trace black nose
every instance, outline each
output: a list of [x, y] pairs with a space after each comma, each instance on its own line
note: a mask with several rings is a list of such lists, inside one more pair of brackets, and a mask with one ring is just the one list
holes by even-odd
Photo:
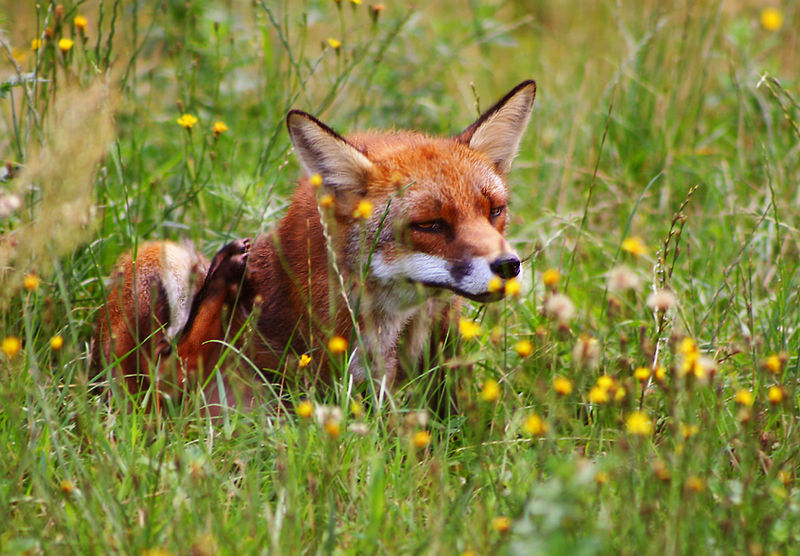
[[490, 264], [490, 269], [497, 275], [505, 279], [509, 279], [517, 276], [520, 271], [520, 262], [519, 258], [513, 255], [506, 255], [498, 258]]

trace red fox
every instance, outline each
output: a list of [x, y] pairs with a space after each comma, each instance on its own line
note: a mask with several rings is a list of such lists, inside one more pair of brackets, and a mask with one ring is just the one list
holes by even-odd
[[[458, 296], [484, 303], [503, 298], [503, 289], [489, 286], [495, 277], [506, 280], [520, 275], [520, 258], [504, 237], [508, 214], [507, 176], [533, 109], [536, 84], [525, 80], [457, 136], [440, 138], [410, 131], [369, 132], [343, 137], [306, 112], [294, 110], [287, 115], [288, 134], [305, 172], [286, 215], [272, 233], [251, 240], [238, 240], [222, 248], [209, 265], [190, 248], [169, 242], [151, 242], [139, 248], [135, 261], [128, 254], [118, 263], [117, 277], [98, 320], [95, 343], [96, 366], [110, 366], [124, 378], [129, 389], [138, 390], [153, 380], [159, 381], [159, 392], [178, 395], [189, 380], [224, 386], [226, 392], [215, 391], [209, 399], [234, 403], [233, 372], [227, 372], [232, 360], [279, 381], [331, 381], [332, 358], [349, 360], [348, 371], [356, 383], [373, 376], [389, 389], [407, 374], [433, 334], [447, 328], [459, 309]], [[343, 356], [335, 356], [326, 349], [333, 335], [350, 340], [350, 351]], [[238, 355], [221, 357], [224, 345], [231, 345]], [[221, 378], [208, 380], [208, 373], [219, 366]]]

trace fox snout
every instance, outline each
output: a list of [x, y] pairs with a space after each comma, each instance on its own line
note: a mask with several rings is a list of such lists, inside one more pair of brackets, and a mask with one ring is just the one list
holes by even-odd
[[521, 262], [516, 254], [504, 254], [497, 258], [489, 264], [492, 272], [501, 278], [506, 279], [514, 278], [519, 275]]

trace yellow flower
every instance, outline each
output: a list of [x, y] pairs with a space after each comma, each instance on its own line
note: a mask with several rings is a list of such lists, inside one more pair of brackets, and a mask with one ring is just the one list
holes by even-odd
[[341, 46], [341, 41], [337, 39], [333, 38], [328, 38], [327, 42], [331, 47], [338, 50]]
[[87, 18], [81, 15], [77, 15], [73, 20], [73, 24], [75, 28], [81, 31], [85, 30], [88, 24]]
[[37, 38], [34, 38], [31, 42], [31, 50], [35, 51], [39, 49], [41, 47], [42, 43], [41, 39]]
[[635, 411], [630, 413], [626, 419], [626, 428], [629, 433], [642, 436], [649, 436], [653, 431], [653, 424], [646, 412], [642, 411]]
[[777, 385], [772, 385], [768, 390], [768, 397], [769, 401], [773, 404], [778, 404], [782, 402], [785, 398], [785, 393], [782, 387]]
[[688, 490], [695, 492], [702, 492], [705, 488], [705, 484], [703, 480], [699, 476], [692, 475], [687, 478], [685, 485]]
[[32, 292], [36, 290], [40, 286], [41, 280], [36, 274], [30, 273], [25, 276], [23, 280], [23, 286], [27, 291]]
[[666, 369], [663, 365], [658, 365], [655, 369], [653, 373], [655, 378], [660, 382], [664, 381], [666, 377]]
[[462, 337], [466, 340], [470, 340], [476, 337], [481, 334], [482, 330], [480, 325], [473, 321], [463, 317], [459, 319], [459, 332]]
[[741, 389], [737, 391], [734, 397], [734, 401], [739, 404], [747, 407], [751, 407], [754, 403], [755, 399], [753, 393], [750, 391], [745, 389]]
[[187, 129], [191, 129], [198, 121], [198, 120], [195, 116], [191, 114], [186, 113], [176, 120], [179, 125]]
[[0, 350], [10, 359], [17, 355], [20, 350], [22, 346], [20, 340], [16, 337], [10, 336], [4, 338], [0, 346]]
[[573, 390], [573, 383], [569, 379], [559, 376], [554, 379], [553, 384], [554, 389], [558, 394], [563, 396], [571, 394]]
[[603, 375], [597, 378], [596, 383], [598, 387], [603, 389], [608, 390], [616, 386], [616, 380], [612, 377], [607, 375]]
[[776, 31], [782, 27], [783, 21], [783, 15], [777, 8], [769, 7], [762, 10], [760, 17], [761, 23], [764, 28], [769, 31]]
[[700, 429], [698, 424], [689, 424], [681, 423], [679, 426], [680, 433], [683, 438], [687, 439], [697, 435]]
[[298, 416], [304, 419], [310, 418], [314, 411], [314, 407], [311, 401], [307, 400], [303, 400], [296, 406], [295, 410]]
[[634, 376], [638, 381], [643, 381], [647, 380], [650, 376], [651, 372], [650, 368], [646, 367], [638, 367], [634, 372]]
[[364, 412], [362, 404], [356, 400], [352, 400], [350, 404], [350, 411], [353, 416], [357, 418], [362, 416]]
[[223, 133], [229, 129], [225, 123], [221, 121], [216, 121], [213, 126], [212, 129], [215, 137], [219, 137]]
[[66, 53], [70, 51], [74, 44], [73, 40], [67, 38], [63, 38], [59, 40], [58, 45], [59, 49], [64, 53]]
[[690, 337], [686, 337], [681, 340], [679, 347], [679, 352], [684, 355], [698, 354], [699, 350], [696, 343], [694, 339]]
[[334, 420], [329, 420], [325, 422], [324, 428], [325, 432], [333, 439], [338, 439], [341, 433], [341, 427], [339, 422]]
[[73, 482], [67, 479], [61, 481], [59, 486], [61, 491], [65, 494], [72, 494], [75, 490], [75, 486]]
[[310, 175], [309, 181], [313, 188], [317, 189], [317, 188], [321, 187], [323, 183], [323, 179], [321, 175], [317, 173]]
[[532, 414], [525, 419], [522, 428], [525, 433], [532, 436], [542, 436], [546, 434], [548, 429], [547, 423], [537, 414]]
[[622, 242], [621, 246], [622, 250], [629, 253], [635, 257], [638, 257], [647, 254], [648, 250], [642, 239], [637, 236], [627, 238]]
[[549, 268], [543, 272], [542, 276], [542, 280], [544, 284], [547, 288], [554, 289], [558, 284], [560, 280], [560, 274], [558, 270], [554, 268]]
[[516, 343], [515, 348], [516, 353], [521, 357], [526, 357], [530, 356], [533, 351], [533, 345], [528, 339], [523, 339]]
[[625, 388], [623, 387], [619, 387], [615, 390], [614, 395], [614, 400], [618, 402], [623, 401], [627, 393]]
[[497, 276], [493, 276], [490, 280], [487, 286], [488, 292], [493, 293], [499, 292], [503, 287], [503, 282], [501, 278]]
[[431, 435], [429, 431], [423, 430], [417, 430], [412, 436], [412, 443], [416, 448], [421, 449], [427, 447], [431, 442]]
[[608, 403], [610, 400], [609, 390], [596, 386], [589, 391], [588, 396], [588, 400], [590, 403], [601, 404]]
[[779, 355], [773, 354], [767, 357], [762, 365], [770, 372], [776, 374], [780, 372], [782, 367], [782, 361]]
[[162, 548], [150, 548], [143, 550], [140, 554], [140, 556], [172, 556], [170, 552], [166, 549]]
[[61, 335], [56, 335], [51, 338], [50, 342], [50, 346], [52, 350], [56, 351], [60, 350], [63, 346], [64, 341]]
[[338, 335], [331, 338], [328, 343], [328, 347], [329, 351], [333, 354], [340, 354], [346, 352], [348, 347], [348, 343], [346, 339]]
[[356, 5], [360, 5], [362, 4], [362, 0], [350, 0], [351, 4]]
[[373, 203], [367, 200], [361, 200], [353, 213], [353, 217], [359, 219], [368, 219], [371, 215], [373, 211]]
[[608, 472], [604, 471], [599, 471], [595, 473], [594, 478], [595, 482], [599, 485], [604, 485], [610, 483], [610, 476]]
[[311, 356], [307, 354], [303, 354], [299, 359], [298, 364], [300, 368], [302, 368], [306, 367], [310, 364], [312, 360]]
[[331, 208], [334, 204], [334, 198], [331, 194], [327, 193], [319, 196], [319, 204], [324, 208]]
[[511, 526], [511, 521], [509, 517], [503, 516], [499, 516], [492, 519], [492, 528], [501, 533], [505, 533], [509, 530]]
[[520, 294], [521, 290], [521, 286], [519, 281], [515, 278], [511, 278], [505, 282], [505, 295], [509, 297], [515, 297]]
[[487, 402], [495, 402], [499, 399], [501, 390], [498, 382], [492, 379], [487, 379], [482, 388], [480, 395], [481, 400]]

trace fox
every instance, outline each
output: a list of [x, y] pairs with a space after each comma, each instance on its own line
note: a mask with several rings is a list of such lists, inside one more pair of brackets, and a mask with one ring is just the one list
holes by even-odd
[[[180, 396], [190, 384], [200, 384], [210, 404], [254, 404], [256, 386], [241, 387], [242, 375], [260, 375], [255, 382], [286, 386], [292, 383], [307, 388], [330, 383], [342, 366], [354, 385], [373, 380], [387, 393], [416, 374], [424, 354], [438, 349], [460, 314], [462, 298], [486, 304], [503, 298], [505, 289], [496, 287], [497, 282], [521, 277], [521, 258], [505, 237], [509, 214], [508, 175], [533, 109], [537, 83], [530, 79], [520, 83], [458, 135], [442, 137], [409, 130], [369, 131], [343, 136], [309, 113], [292, 109], [285, 118], [289, 137], [303, 172], [286, 214], [272, 232], [227, 243], [209, 262], [191, 246], [165, 241], [148, 242], [119, 259], [104, 307], [100, 310], [95, 330], [93, 366], [110, 369], [134, 393], [155, 382], [159, 396]], [[328, 347], [332, 337], [341, 337], [348, 346], [343, 355]]]

